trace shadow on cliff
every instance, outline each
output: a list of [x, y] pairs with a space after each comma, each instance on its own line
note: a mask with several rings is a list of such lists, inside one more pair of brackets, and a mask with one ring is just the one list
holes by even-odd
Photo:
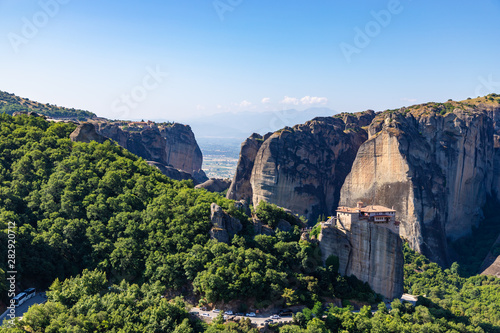
[[481, 265], [500, 234], [500, 216], [498, 213], [500, 210], [500, 201], [492, 196], [488, 196], [486, 205], [483, 208], [484, 218], [477, 227], [473, 227], [471, 234], [455, 241], [448, 241], [452, 261], [456, 261], [460, 266], [459, 272], [462, 277], [469, 277], [480, 273]]

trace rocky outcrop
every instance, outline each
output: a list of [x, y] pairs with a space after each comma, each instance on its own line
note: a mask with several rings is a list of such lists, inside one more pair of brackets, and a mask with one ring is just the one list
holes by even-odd
[[292, 229], [292, 225], [287, 221], [282, 219], [282, 220], [279, 221], [276, 227], [276, 230], [284, 231], [286, 232], [290, 232]]
[[500, 235], [493, 245], [491, 249], [482, 264], [480, 268], [480, 275], [486, 275], [495, 276], [500, 278], [500, 254], [499, 256], [500, 248]]
[[202, 169], [202, 153], [189, 126], [175, 123], [166, 125], [158, 125], [154, 123], [149, 123], [145, 125], [131, 126], [136, 123], [124, 123], [96, 122], [97, 129], [100, 134], [115, 141], [121, 146], [133, 153], [149, 161], [153, 161], [165, 166], [169, 166], [182, 172], [190, 174], [197, 183], [203, 183], [208, 179]]
[[202, 169], [203, 156], [201, 150], [198, 145], [190, 126], [176, 123], [170, 126], [164, 126], [160, 128], [160, 133], [166, 142], [165, 149], [165, 153], [166, 163], [180, 170], [190, 173], [198, 182], [202, 183], [208, 179]]
[[229, 243], [232, 238], [242, 229], [242, 225], [240, 221], [224, 212], [222, 208], [213, 202], [211, 205], [211, 221], [212, 227], [210, 233], [211, 238], [216, 239], [220, 242]]
[[[500, 135], [495, 134], [494, 137], [494, 149], [493, 172], [493, 176], [492, 183], [493, 181], [492, 190], [493, 194], [496, 199], [500, 202]], [[500, 133], [500, 131], [497, 132]], [[500, 110], [499, 113], [500, 115]]]
[[352, 247], [345, 233], [336, 228], [331, 227], [327, 228], [322, 228], [321, 232], [319, 236], [319, 241], [321, 252], [322, 259], [325, 264], [328, 257], [332, 255], [339, 257], [339, 273], [345, 276], [347, 271], [351, 251]]
[[430, 103], [375, 114], [372, 110], [359, 114], [341, 114], [334, 118], [317, 118], [305, 124], [283, 129], [264, 138], [254, 135], [243, 143], [238, 169], [227, 197], [246, 200], [255, 206], [262, 200], [287, 208], [314, 221], [319, 214], [331, 215], [338, 205], [355, 206], [357, 201], [375, 203], [394, 208], [397, 212], [397, 220], [401, 222], [401, 236], [409, 241], [411, 247], [442, 265], [450, 264], [447, 242], [468, 234], [483, 218], [482, 208], [490, 197], [500, 200], [500, 94], [460, 102]]
[[[258, 134], [254, 133], [241, 144], [241, 149], [236, 171], [232, 183], [228, 190], [226, 197], [233, 200], [251, 200], [252, 196], [252, 188], [250, 182], [250, 180], [256, 156], [265, 138]], [[270, 135], [269, 133], [266, 138]]]
[[99, 143], [103, 143], [106, 139], [105, 137], [97, 133], [95, 126], [91, 123], [83, 123], [78, 126], [70, 135], [71, 141], [76, 142], [81, 142], [90, 143], [91, 141], [95, 141]]
[[358, 148], [367, 138], [367, 132], [359, 126], [359, 122], [365, 124], [376, 115], [370, 111], [351, 116], [346, 119], [347, 123], [339, 117], [316, 118], [304, 124], [286, 128], [273, 134], [269, 134], [262, 138], [254, 134], [243, 143], [237, 170], [231, 187], [228, 192], [227, 198], [251, 201], [255, 207], [262, 200], [290, 209], [293, 213], [306, 216], [314, 220], [321, 214], [331, 214], [338, 205], [340, 190], [345, 178], [349, 172]]
[[17, 111], [12, 114], [14, 117], [17, 116], [24, 115], [36, 117], [43, 117], [45, 119], [46, 117], [41, 115], [36, 112], [32, 111]]
[[157, 162], [151, 161], [147, 161], [147, 163], [151, 166], [153, 166], [159, 169], [163, 174], [172, 179], [181, 181], [184, 180], [194, 180], [191, 174], [181, 171], [170, 166], [167, 166]]
[[486, 196], [492, 192], [493, 159], [494, 155], [492, 121], [486, 112], [477, 108], [457, 105], [456, 109], [443, 115], [436, 113], [435, 109], [423, 106], [415, 110], [402, 110], [393, 113], [387, 112], [378, 116], [369, 127], [369, 139], [360, 147], [350, 173], [341, 189], [341, 205], [354, 206], [359, 201], [379, 204], [394, 208], [397, 212], [396, 220], [401, 221], [401, 236], [410, 242], [411, 247], [435, 261], [446, 266], [448, 258], [447, 238], [456, 239], [469, 233], [472, 226], [477, 225], [483, 216], [481, 208], [486, 202]]
[[358, 223], [353, 223], [349, 229], [344, 229], [339, 226], [323, 226], [319, 238], [323, 262], [331, 255], [337, 256], [339, 260], [339, 273], [346, 276], [354, 275], [360, 280], [368, 283], [374, 291], [389, 299], [400, 298], [403, 293], [403, 270], [404, 260], [402, 248], [402, 241], [398, 234], [394, 233], [388, 228], [368, 222], [362, 221]]
[[261, 220], [254, 216], [252, 219], [252, 222], [254, 227], [254, 231], [255, 235], [266, 235], [271, 236], [275, 235], [275, 233], [273, 229], [270, 226], [263, 224]]
[[220, 179], [212, 178], [207, 181], [201, 184], [195, 186], [196, 189], [205, 189], [210, 192], [222, 192], [229, 188], [232, 182], [228, 179]]

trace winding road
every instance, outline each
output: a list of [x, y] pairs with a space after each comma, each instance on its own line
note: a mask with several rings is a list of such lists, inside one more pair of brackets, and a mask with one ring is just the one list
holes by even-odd
[[[272, 319], [271, 316], [265, 316], [257, 314], [255, 317], [245, 316], [231, 315], [227, 315], [227, 320], [233, 320], [238, 321], [242, 318], [248, 318], [253, 324], [260, 325], [264, 325], [266, 322], [266, 320], [272, 320], [272, 323], [286, 323], [292, 321], [292, 316], [282, 317], [278, 319]], [[218, 312], [208, 311], [204, 311], [197, 307], [191, 309], [190, 314], [197, 315], [199, 319], [206, 320], [212, 320], [216, 318], [219, 314]]]
[[[28, 311], [29, 307], [35, 304], [41, 304], [46, 302], [46, 298], [44, 296], [40, 296], [40, 294], [35, 295], [37, 296], [31, 298], [26, 301], [21, 305], [19, 307], [15, 308], [15, 316], [17, 317], [21, 317]], [[11, 318], [7, 316], [10, 310], [8, 308], [0, 317], [0, 325], [3, 325], [5, 319], [10, 320]]]

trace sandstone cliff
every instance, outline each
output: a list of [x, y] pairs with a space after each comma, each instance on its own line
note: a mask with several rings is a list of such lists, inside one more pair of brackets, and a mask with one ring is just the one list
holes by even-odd
[[353, 206], [358, 200], [393, 207], [397, 212], [396, 218], [402, 222], [400, 234], [403, 238], [407, 239], [412, 247], [440, 264], [448, 264], [447, 238], [456, 239], [469, 233], [472, 226], [477, 225], [483, 217], [482, 210], [488, 196], [494, 192], [494, 150], [493, 139], [494, 129], [492, 118], [480, 104], [451, 102], [444, 106], [431, 103], [393, 112], [384, 112], [375, 118], [369, 128], [369, 138], [359, 149], [350, 174], [346, 179], [341, 191], [341, 205]]
[[222, 208], [213, 202], [211, 205], [211, 221], [212, 227], [210, 233], [211, 238], [216, 239], [220, 242], [229, 243], [232, 238], [242, 229], [242, 225], [240, 221], [224, 212]]
[[344, 118], [336, 117], [316, 118], [304, 124], [285, 128], [278, 132], [261, 137], [255, 134], [243, 143], [237, 170], [227, 197], [233, 199], [251, 201], [255, 207], [262, 200], [290, 209], [293, 213], [306, 216], [312, 220], [321, 214], [331, 214], [336, 207], [339, 200], [339, 192], [345, 178], [349, 172], [358, 148], [367, 138], [367, 132], [360, 127], [358, 123], [367, 124], [375, 115], [373, 111], [369, 111]]
[[319, 214], [331, 215], [338, 205], [355, 206], [357, 201], [379, 204], [397, 209], [397, 218], [401, 223], [401, 236], [409, 241], [412, 248], [443, 265], [449, 264], [447, 241], [464, 236], [483, 219], [482, 209], [489, 197], [500, 200], [500, 94], [460, 102], [430, 103], [378, 113], [344, 114], [334, 118], [318, 118], [304, 124], [284, 129], [263, 138], [255, 134], [243, 143], [237, 171], [227, 198], [247, 200], [255, 205], [264, 200], [290, 209], [295, 213], [314, 219]]
[[207, 191], [214, 192], [222, 192], [229, 188], [230, 184], [231, 186], [231, 181], [228, 179], [222, 179], [212, 178], [201, 184], [195, 186], [196, 189], [206, 189]]
[[148, 164], [157, 168], [165, 175], [170, 178], [176, 180], [191, 180], [195, 181], [192, 176], [192, 175], [186, 172], [181, 171], [170, 166], [167, 166], [163, 164], [157, 162], [151, 161], [147, 161]]
[[339, 273], [346, 276], [354, 275], [360, 280], [368, 283], [374, 291], [389, 299], [400, 298], [403, 293], [403, 270], [404, 260], [402, 248], [402, 240], [398, 235], [386, 227], [363, 221], [359, 223], [353, 223], [349, 229], [344, 229], [339, 226], [323, 226], [319, 238], [323, 262], [331, 255], [339, 257]]
[[495, 276], [500, 278], [500, 236], [499, 236], [493, 245], [491, 249], [484, 260], [479, 270], [481, 275], [486, 275]]
[[97, 133], [96, 129], [92, 123], [83, 123], [78, 126], [70, 135], [71, 141], [77, 142], [81, 142], [90, 143], [91, 141], [95, 141], [99, 143], [103, 143], [106, 139], [105, 137]]
[[241, 144], [241, 150], [235, 175], [227, 193], [227, 198], [234, 200], [251, 200], [252, 196], [252, 188], [250, 182], [250, 180], [256, 156], [264, 140], [264, 139], [261, 135], [254, 133]]
[[166, 125], [159, 125], [152, 123], [145, 125], [131, 126], [135, 123], [118, 122], [120, 123], [102, 122], [95, 122], [98, 132], [102, 135], [115, 141], [121, 146], [133, 153], [149, 161], [153, 161], [161, 164], [165, 166], [169, 166], [182, 172], [190, 174], [197, 183], [202, 183], [208, 179], [202, 170], [202, 153], [189, 126], [175, 123]]

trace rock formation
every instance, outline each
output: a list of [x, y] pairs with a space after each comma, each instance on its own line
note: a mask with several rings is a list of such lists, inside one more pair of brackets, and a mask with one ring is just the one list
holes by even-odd
[[[251, 200], [252, 196], [252, 188], [250, 182], [250, 180], [256, 156], [265, 138], [258, 134], [254, 133], [241, 144], [241, 150], [235, 175], [227, 193], [227, 198], [234, 200]], [[269, 133], [266, 138], [269, 137]]]
[[12, 114], [14, 117], [17, 116], [24, 115], [36, 117], [43, 117], [45, 119], [46, 117], [39, 114], [39, 113], [32, 111], [17, 111]]
[[319, 239], [323, 262], [331, 255], [337, 256], [339, 260], [339, 273], [345, 276], [353, 275], [362, 281], [368, 282], [374, 291], [390, 299], [399, 298], [403, 293], [403, 270], [404, 260], [402, 248], [402, 241], [399, 235], [384, 226], [364, 221], [357, 223], [352, 223], [349, 229], [344, 229], [341, 224], [333, 225], [323, 224]]
[[97, 133], [95, 126], [91, 123], [83, 123], [78, 126], [70, 135], [71, 141], [76, 142], [81, 142], [90, 143], [91, 141], [95, 141], [99, 143], [103, 143], [106, 139], [105, 137]]
[[494, 158], [492, 120], [485, 112], [473, 107], [458, 107], [444, 115], [436, 113], [433, 108], [421, 106], [417, 109], [381, 114], [375, 118], [369, 128], [369, 138], [360, 148], [350, 174], [346, 179], [341, 192], [341, 204], [349, 206], [359, 201], [370, 203], [376, 202], [389, 207], [393, 206], [398, 213], [397, 219], [401, 221], [401, 236], [409, 241], [410, 246], [438, 263], [446, 265], [448, 257], [447, 246], [447, 238], [456, 239], [469, 233], [473, 225], [477, 225], [483, 217], [481, 208], [486, 202], [486, 196], [492, 192], [493, 156]]
[[220, 179], [212, 178], [201, 184], [195, 186], [195, 188], [199, 189], [203, 188], [211, 192], [222, 192], [229, 188], [232, 182], [228, 179]]
[[[121, 146], [133, 153], [149, 161], [157, 162], [162, 165], [171, 167], [185, 173], [190, 174], [196, 183], [202, 183], [208, 179], [202, 169], [202, 153], [189, 126], [175, 123], [166, 125], [158, 125], [154, 123], [149, 123], [148, 125], [132, 126], [135, 123], [125, 123], [126, 127], [122, 123], [100, 122], [96, 122], [97, 130], [100, 134], [115, 141]], [[169, 172], [167, 176], [173, 173]]]
[[211, 221], [212, 227], [210, 233], [211, 238], [216, 239], [220, 242], [229, 243], [232, 238], [242, 229], [242, 225], [240, 221], [224, 212], [222, 208], [213, 202], [211, 205]]
[[486, 275], [495, 276], [500, 278], [500, 254], [499, 256], [500, 248], [500, 235], [493, 245], [488, 254], [484, 260], [479, 270], [481, 275]]
[[255, 207], [262, 200], [290, 209], [293, 213], [306, 216], [311, 219], [315, 219], [321, 214], [331, 214], [338, 204], [340, 189], [348, 173], [356, 155], [357, 149], [367, 138], [367, 132], [360, 127], [357, 123], [368, 123], [375, 115], [373, 111], [369, 111], [348, 117], [344, 120], [338, 117], [316, 118], [304, 124], [284, 129], [264, 137], [254, 134], [243, 143], [236, 174], [227, 195], [228, 199], [249, 200]]
[[191, 180], [195, 181], [192, 176], [192, 175], [188, 173], [174, 168], [170, 166], [167, 166], [157, 162], [151, 161], [147, 161], [148, 164], [157, 168], [165, 175], [170, 178], [176, 180]]
[[96, 141], [101, 143], [108, 138], [113, 140], [132, 153], [147, 160], [149, 164], [156, 167], [163, 173], [169, 177], [176, 180], [192, 179], [195, 184], [202, 183], [208, 179], [202, 169], [202, 153], [189, 126], [178, 124], [158, 125], [152, 122], [145, 123], [135, 126], [133, 122], [92, 121], [80, 124], [70, 136], [71, 140], [85, 142]]
[[394, 207], [398, 212], [397, 218], [401, 223], [401, 236], [409, 241], [412, 248], [443, 265], [449, 264], [447, 241], [464, 236], [483, 219], [482, 209], [489, 197], [500, 200], [500, 95], [493, 95], [461, 102], [431, 103], [377, 113], [370, 111], [359, 114], [342, 114], [332, 118], [317, 118], [305, 124], [286, 128], [263, 138], [255, 134], [243, 143], [237, 171], [227, 197], [250, 202], [255, 206], [261, 199], [289, 209], [314, 221], [319, 214], [331, 215], [339, 203], [350, 206], [360, 201]]

